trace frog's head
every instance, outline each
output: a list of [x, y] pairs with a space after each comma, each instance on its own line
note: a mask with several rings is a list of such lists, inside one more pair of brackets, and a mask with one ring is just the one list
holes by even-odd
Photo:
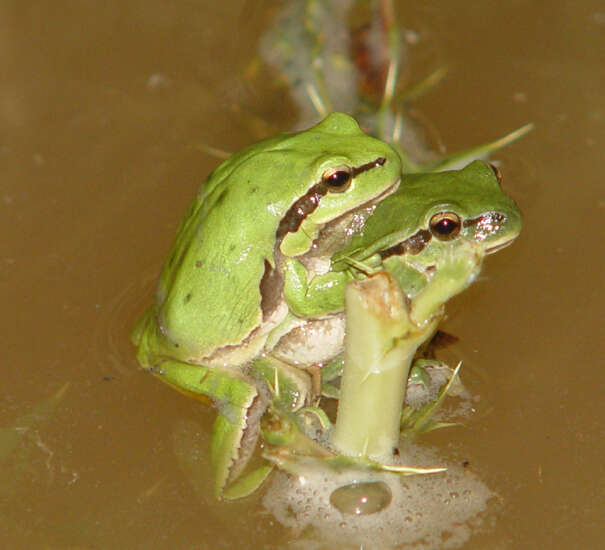
[[516, 205], [503, 191], [500, 185], [500, 175], [494, 167], [482, 161], [475, 161], [462, 170], [438, 173], [405, 175], [398, 190], [379, 204], [361, 231], [346, 248], [332, 257], [334, 270], [367, 265], [373, 269], [386, 269], [398, 278], [405, 292], [412, 298], [429, 286], [443, 285], [438, 294], [442, 303], [468, 286], [478, 275], [484, 257], [505, 247], [517, 237], [521, 228], [521, 215]]
[[[279, 226], [275, 235], [277, 245], [286, 256], [297, 256], [309, 250], [320, 229], [330, 222], [362, 207], [377, 203], [397, 188], [400, 179], [401, 167], [399, 156], [388, 144], [364, 134], [354, 119], [342, 113], [333, 113], [316, 126], [299, 133], [279, 136], [262, 144], [264, 150], [256, 151], [254, 162], [268, 167], [264, 172], [270, 177], [271, 185], [267, 185], [267, 195], [272, 193], [271, 186], [277, 191], [274, 197], [267, 197], [266, 204], [276, 206], [275, 210], [280, 212]], [[256, 173], [264, 173], [255, 167]]]

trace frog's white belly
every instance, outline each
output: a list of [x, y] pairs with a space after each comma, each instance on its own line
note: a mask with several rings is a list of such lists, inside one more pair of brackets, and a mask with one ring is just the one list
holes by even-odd
[[270, 351], [271, 355], [289, 364], [303, 367], [318, 364], [324, 364], [342, 352], [344, 348], [345, 323], [344, 314], [340, 313], [320, 319], [310, 320], [303, 320], [282, 336]]

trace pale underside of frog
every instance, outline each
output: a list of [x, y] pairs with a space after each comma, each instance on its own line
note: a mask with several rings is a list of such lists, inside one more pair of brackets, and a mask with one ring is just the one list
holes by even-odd
[[208, 397], [219, 408], [210, 449], [218, 497], [239, 476], [257, 442], [260, 420], [278, 386], [280, 402], [293, 412], [307, 406], [315, 397], [309, 372], [341, 354], [344, 335], [344, 290], [349, 281], [385, 269], [393, 275], [409, 298], [409, 316], [419, 327], [440, 315], [445, 301], [468, 286], [480, 271], [483, 256], [511, 242], [520, 230], [520, 216], [513, 202], [502, 193], [497, 176], [486, 163], [475, 162], [462, 171], [402, 177], [399, 156], [388, 144], [365, 135], [351, 117], [336, 112], [314, 127], [300, 133], [279, 135], [246, 148], [220, 165], [205, 182], [181, 225], [161, 275], [156, 300], [140, 320], [134, 332], [139, 362], [167, 383], [189, 395]]

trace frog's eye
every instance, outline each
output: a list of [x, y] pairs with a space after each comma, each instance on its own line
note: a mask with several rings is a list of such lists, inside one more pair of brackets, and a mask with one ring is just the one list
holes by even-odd
[[502, 177], [500, 172], [498, 168], [495, 164], [491, 163], [488, 163], [490, 167], [497, 179], [499, 185], [501, 186], [502, 182]]
[[322, 176], [322, 183], [326, 185], [329, 191], [334, 192], [343, 192], [348, 188], [353, 178], [353, 171], [351, 167], [344, 165], [331, 168], [325, 171]]
[[460, 231], [461, 227], [461, 219], [455, 212], [441, 212], [432, 216], [429, 223], [430, 230], [434, 236], [440, 240], [445, 241], [450, 240], [456, 237]]

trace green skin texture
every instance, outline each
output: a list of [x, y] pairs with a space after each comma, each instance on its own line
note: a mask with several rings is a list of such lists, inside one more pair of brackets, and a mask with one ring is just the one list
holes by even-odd
[[[239, 481], [244, 443], [251, 427], [246, 419], [254, 406], [263, 411], [268, 400], [258, 388], [259, 379], [291, 411], [306, 405], [307, 384], [299, 372], [270, 357], [260, 357], [266, 337], [255, 348], [247, 345], [247, 337], [262, 323], [261, 282], [267, 261], [274, 268], [279, 261], [284, 275], [283, 295], [291, 316], [308, 319], [343, 310], [346, 282], [384, 268], [393, 274], [411, 299], [410, 318], [420, 326], [429, 322], [448, 298], [464, 289], [476, 277], [487, 249], [515, 238], [520, 228], [520, 215], [513, 202], [504, 195], [492, 170], [485, 163], [475, 162], [462, 171], [404, 177], [398, 190], [382, 201], [359, 234], [334, 259], [332, 270], [309, 281], [305, 267], [295, 258], [308, 251], [323, 225], [373, 200], [389, 190], [400, 177], [400, 161], [390, 146], [362, 133], [355, 120], [336, 112], [315, 127], [297, 134], [280, 135], [247, 148], [228, 159], [211, 174], [180, 227], [175, 242], [162, 272], [155, 302], [143, 316], [133, 331], [139, 362], [166, 383], [189, 395], [212, 399], [219, 411], [213, 430], [211, 449], [216, 495], [232, 499], [251, 493], [270, 471], [266, 466]], [[433, 238], [419, 255], [392, 257], [381, 263], [377, 252], [395, 245], [427, 225], [432, 213], [453, 210], [464, 219], [497, 210], [507, 220], [491, 233], [478, 236], [469, 229], [461, 231], [460, 238], [445, 242]], [[296, 231], [287, 234], [279, 245], [275, 237], [280, 221], [291, 205], [321, 179], [325, 170], [344, 165], [356, 167], [386, 157], [385, 165], [361, 172], [344, 192], [325, 195]], [[205, 359], [226, 345], [239, 352], [236, 363], [224, 367], [205, 364]], [[424, 270], [431, 265], [430, 278]]]

